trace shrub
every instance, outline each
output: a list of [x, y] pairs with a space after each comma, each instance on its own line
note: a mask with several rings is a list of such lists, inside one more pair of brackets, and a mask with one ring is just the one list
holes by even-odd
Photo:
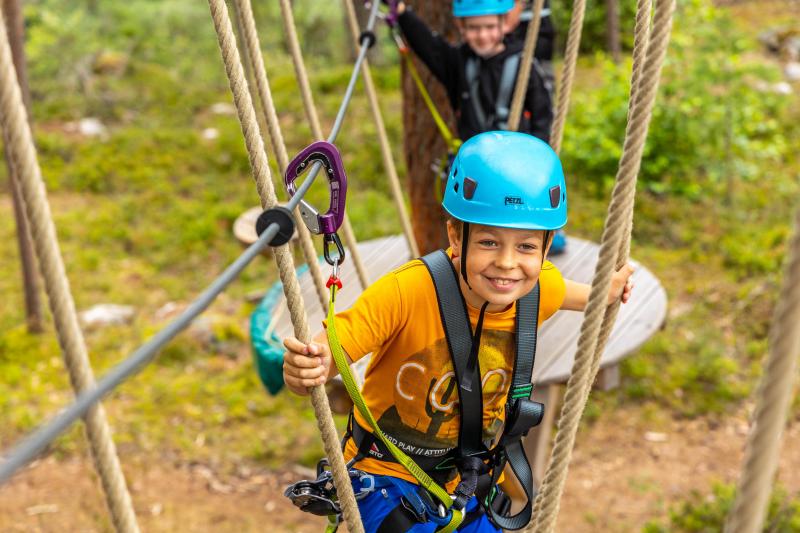
[[[778, 118], [789, 103], [786, 98], [769, 90], [770, 84], [781, 76], [776, 69], [747, 58], [744, 53], [753, 44], [731, 30], [732, 25], [727, 16], [704, 0], [695, 0], [682, 4], [677, 18], [693, 21], [690, 28], [675, 27], [649, 132], [639, 179], [653, 192], [675, 194], [691, 198], [707, 193], [724, 194], [735, 178], [752, 179], [765, 164], [778, 161], [789, 153], [790, 147], [784, 136], [785, 126]], [[599, 193], [613, 182], [622, 148], [628, 101], [630, 62], [618, 66], [600, 54], [596, 60], [600, 73], [599, 89], [588, 93], [574, 94], [564, 139], [563, 155], [566, 169], [579, 176], [579, 184], [591, 184]]]

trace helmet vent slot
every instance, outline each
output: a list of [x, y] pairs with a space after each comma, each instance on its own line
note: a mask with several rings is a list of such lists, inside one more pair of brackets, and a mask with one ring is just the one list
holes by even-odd
[[550, 188], [549, 194], [551, 207], [554, 208], [558, 207], [561, 197], [561, 186], [555, 186]]
[[476, 181], [469, 177], [465, 177], [463, 184], [463, 195], [465, 199], [470, 200], [474, 197], [475, 191], [478, 185]]

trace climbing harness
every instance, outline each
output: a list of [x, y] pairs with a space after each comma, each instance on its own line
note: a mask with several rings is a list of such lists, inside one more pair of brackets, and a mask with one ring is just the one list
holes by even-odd
[[482, 131], [504, 130], [508, 129], [507, 121], [509, 117], [511, 97], [520, 63], [521, 52], [510, 55], [504, 60], [497, 94], [495, 100], [495, 108], [492, 114], [487, 115], [481, 104], [479, 92], [479, 80], [480, 59], [476, 56], [470, 56], [466, 62], [465, 69], [471, 107]]
[[[351, 415], [345, 440], [352, 436], [359, 452], [349, 463], [349, 467], [365, 457], [398, 463], [404, 466], [421, 485], [417, 495], [404, 495], [398, 507], [386, 516], [387, 523], [413, 523], [433, 521], [438, 525], [438, 532], [452, 532], [466, 520], [472, 521], [483, 512], [496, 526], [509, 530], [521, 529], [530, 521], [532, 500], [535, 495], [531, 470], [522, 448], [521, 438], [542, 420], [544, 405], [530, 400], [533, 387], [531, 380], [536, 346], [539, 299], [539, 285], [517, 302], [515, 366], [505, 408], [506, 424], [495, 446], [481, 441], [482, 429], [482, 393], [476, 357], [480, 335], [472, 334], [466, 307], [458, 286], [458, 278], [449, 257], [441, 249], [422, 258], [433, 280], [443, 326], [450, 350], [460, 402], [459, 447], [437, 451], [426, 450], [424, 454], [405, 454], [396, 443], [402, 441], [381, 431], [359, 391], [336, 331], [335, 306], [336, 293], [342, 286], [338, 276], [338, 257], [333, 260], [333, 272], [329, 281], [330, 297], [327, 334], [334, 360], [356, 408], [371, 428], [362, 428]], [[300, 509], [317, 514], [329, 513], [331, 525], [338, 523], [335, 493], [325, 469], [320, 467], [316, 481], [303, 480], [289, 487], [286, 493]], [[507, 463], [526, 493], [526, 505], [517, 513], [508, 517], [508, 501], [497, 488], [497, 481]], [[457, 471], [462, 479], [451, 496], [440, 484], [454, 477]], [[464, 508], [473, 495], [477, 496], [480, 504], [477, 510], [465, 517]], [[362, 478], [363, 472], [350, 469], [351, 478]]]

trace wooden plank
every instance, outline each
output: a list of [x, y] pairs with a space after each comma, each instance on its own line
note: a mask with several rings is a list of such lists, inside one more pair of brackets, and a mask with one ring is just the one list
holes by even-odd
[[[667, 300], [665, 291], [653, 274], [642, 265], [637, 265], [633, 280], [636, 286], [630, 303], [622, 306], [601, 361], [601, 368], [615, 365], [626, 356], [634, 351], [660, 327], [666, 317]], [[566, 382], [574, 360], [583, 313], [575, 312], [560, 312], [544, 323], [540, 331], [537, 357], [534, 368], [534, 381], [539, 385]], [[371, 281], [410, 260], [405, 239], [399, 235], [359, 243], [359, 247]], [[551, 258], [566, 278], [590, 284], [600, 248], [594, 243], [570, 236], [566, 253]], [[340, 273], [344, 286], [337, 299], [337, 310], [348, 309], [356, 300], [362, 291], [351, 262], [345, 261]], [[312, 331], [320, 331], [324, 314], [319, 305], [309, 274], [305, 273], [299, 277]], [[287, 313], [279, 319], [275, 330], [280, 337], [293, 334]], [[369, 359], [364, 358], [353, 367], [358, 378], [362, 379]], [[323, 263], [323, 273], [328, 273], [329, 267]], [[286, 305], [282, 299], [277, 305]]]

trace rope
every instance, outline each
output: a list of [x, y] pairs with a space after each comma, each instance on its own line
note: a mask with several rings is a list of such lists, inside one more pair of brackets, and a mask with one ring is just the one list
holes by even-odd
[[535, 0], [533, 8], [533, 17], [527, 29], [522, 56], [521, 65], [514, 90], [508, 124], [508, 129], [512, 131], [518, 131], [523, 108], [524, 100], [528, 87], [530, 77], [530, 73], [534, 58], [534, 53], [541, 23], [541, 14], [544, 4], [544, 0]]
[[[290, 51], [297, 79], [301, 89], [301, 94], [306, 115], [310, 125], [314, 138], [320, 140], [324, 139], [319, 119], [313, 99], [312, 93], [297, 34], [290, 0], [280, 0], [281, 11]], [[349, 250], [362, 289], [366, 289], [369, 284], [369, 279], [358, 249], [356, 240], [348, 217], [345, 213], [341, 231], [346, 245]], [[335, 124], [328, 140], [332, 143], [336, 136], [337, 125]], [[342, 113], [337, 118], [337, 124], [341, 123]]]
[[[94, 379], [59, 248], [33, 141], [14, 67], [5, 25], [0, 23], [0, 79], [5, 80], [0, 86], [0, 121], [9, 143], [8, 151], [18, 172], [19, 183], [37, 255], [57, 333], [73, 389], [78, 393], [94, 385]], [[114, 526], [119, 532], [138, 532], [139, 529], [106, 417], [102, 406], [98, 404], [88, 411], [85, 418], [87, 432], [96, 469], [99, 473]]]
[[770, 349], [765, 372], [758, 389], [755, 411], [746, 447], [744, 466], [738, 486], [737, 496], [725, 529], [729, 533], [745, 533], [761, 531], [773, 480], [777, 468], [783, 432], [793, 395], [793, 383], [796, 376], [797, 360], [800, 355], [800, 330], [797, 326], [800, 321], [800, 209], [794, 219], [794, 235], [789, 245], [789, 251], [785, 268], [782, 296], [776, 307], [770, 335]]
[[[598, 365], [594, 362], [605, 346], [601, 341], [601, 328], [607, 306], [607, 295], [615, 265], [628, 258], [620, 257], [620, 250], [626, 248], [624, 231], [630, 232], [636, 181], [657, 90], [661, 69], [668, 45], [675, 0], [657, 0], [652, 33], [649, 38], [646, 60], [636, 92], [636, 99], [630, 103], [631, 109], [623, 151], [601, 243], [598, 262], [586, 311], [571, 376], [567, 384], [564, 403], [558, 424], [558, 431], [551, 459], [535, 504], [535, 523], [528, 531], [549, 532], [554, 529], [577, 429]], [[612, 306], [611, 315], [617, 311]]]
[[[209, 0], [209, 5], [225, 67], [256, 183], [263, 208], [274, 206], [277, 202], [266, 155], [253, 104], [248, 90], [231, 23], [224, 0]], [[344, 459], [340, 448], [337, 434], [324, 386], [312, 387], [311, 399], [326, 455], [329, 459], [345, 520], [351, 532], [363, 532], [363, 528]], [[296, 337], [302, 342], [309, 342], [310, 336], [304, 305], [294, 267], [294, 262], [288, 247], [285, 245], [274, 249], [276, 259]], [[310, 185], [310, 177], [306, 181]]]
[[564, 127], [570, 99], [582, 32], [583, 21], [585, 13], [586, 0], [574, 0], [565, 54], [565, 59], [560, 81], [556, 114], [552, 127], [550, 144], [556, 153], [560, 153]]
[[[413, 232], [389, 142], [388, 137], [379, 104], [377, 94], [368, 63], [365, 59], [361, 67], [364, 86], [376, 126], [383, 161], [403, 230], [412, 258], [420, 255], [416, 241], [413, 236]], [[346, 19], [355, 43], [359, 45], [359, 26], [352, 0], [341, 0], [346, 12]]]
[[[18, 177], [5, 148], [8, 175], [11, 192], [17, 240], [19, 250], [24, 293], [26, 324], [29, 333], [41, 333], [43, 329], [42, 308], [40, 294], [40, 285], [28, 221], [27, 221], [18, 184]], [[24, 22], [19, 0], [2, 0], [5, 21], [12, 58], [26, 111], [30, 118], [30, 92], [28, 82], [24, 46]], [[3, 138], [4, 147], [8, 145], [7, 139]]]
[[[283, 176], [289, 163], [289, 159], [278, 116], [273, 101], [256, 27], [250, 0], [233, 0], [236, 11], [242, 31], [241, 35], [245, 44], [244, 49], [248, 52], [245, 57], [249, 60], [254, 75], [257, 91], [265, 121], [268, 127], [269, 137], [278, 162], [279, 171]], [[307, 263], [321, 307], [325, 311], [327, 304], [327, 292], [323, 275], [320, 267], [316, 250], [313, 243], [311, 233], [303, 223], [296, 225], [303, 253]], [[295, 220], [302, 220], [298, 208], [294, 212]]]

